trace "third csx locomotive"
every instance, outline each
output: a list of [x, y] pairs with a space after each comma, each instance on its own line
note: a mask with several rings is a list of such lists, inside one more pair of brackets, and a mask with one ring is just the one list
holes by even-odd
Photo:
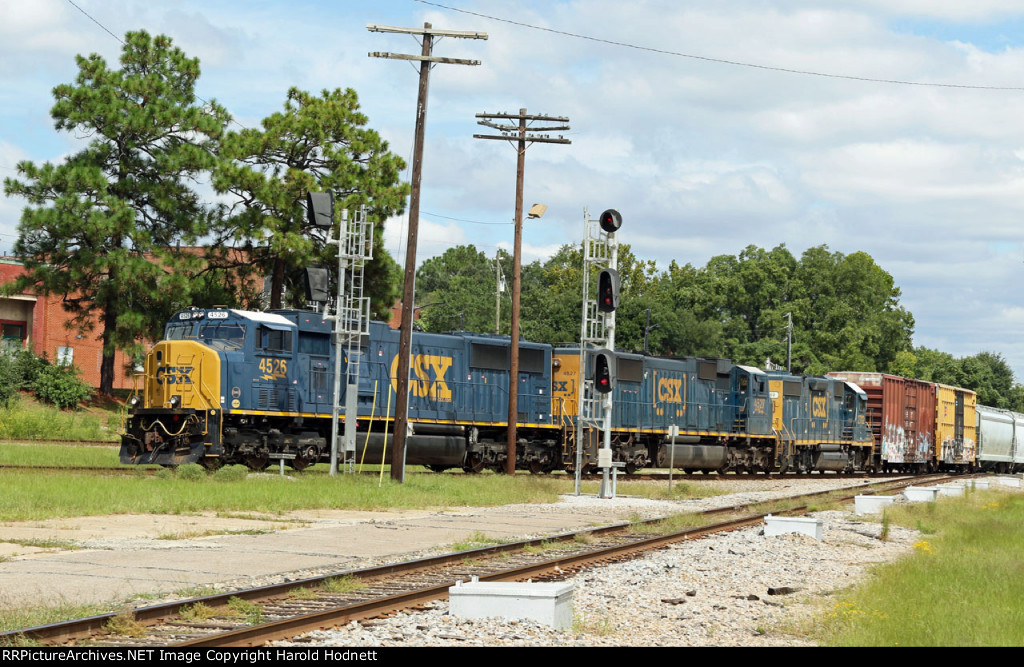
[[[264, 313], [219, 308], [182, 311], [166, 326], [164, 338], [148, 353], [119, 453], [123, 463], [176, 465], [195, 461], [212, 467], [225, 463], [243, 463], [257, 470], [283, 460], [299, 470], [329, 457], [335, 362], [330, 323], [314, 312], [285, 310]], [[672, 464], [688, 471], [801, 471], [910, 470], [906, 447], [889, 447], [882, 415], [855, 378], [796, 375], [762, 370], [713, 358], [665, 358], [614, 352], [612, 443], [615, 458], [628, 470]], [[413, 333], [408, 416], [414, 433], [407, 439], [406, 463], [428, 465], [431, 469], [502, 470], [505, 466], [509, 377], [509, 337], [463, 333], [439, 334]], [[579, 348], [520, 342], [516, 467], [539, 473], [574, 467], [577, 447], [587, 468], [597, 459], [598, 433], [576, 425], [582, 379], [592, 374], [594, 351], [581, 358]], [[368, 462], [389, 462], [400, 333], [373, 321], [360, 347], [357, 413], [341, 419], [357, 419], [357, 459]], [[945, 439], [914, 449], [912, 463], [921, 468], [969, 469], [975, 465], [974, 393], [956, 389], [952, 405], [919, 413], [924, 429], [937, 413], [951, 424]]]

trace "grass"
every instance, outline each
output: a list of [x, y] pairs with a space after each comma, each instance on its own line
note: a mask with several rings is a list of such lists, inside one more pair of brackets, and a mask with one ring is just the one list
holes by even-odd
[[113, 467], [119, 465], [118, 448], [103, 446], [82, 446], [21, 443], [0, 443], [0, 465], [16, 466], [50, 466], [67, 468], [86, 467]]
[[701, 527], [710, 524], [713, 520], [701, 514], [685, 513], [672, 515], [656, 522], [648, 523], [638, 517], [633, 520], [632, 532], [640, 534], [657, 534], [678, 532], [689, 529]]
[[43, 606], [31, 606], [19, 607], [8, 604], [0, 604], [0, 632], [5, 632], [44, 625], [64, 621], [70, 618], [82, 618], [110, 612], [109, 605], [89, 604], [73, 604], [65, 601], [55, 604]]
[[[697, 483], [677, 480], [673, 482], [671, 492], [666, 481], [656, 481], [616, 482], [616, 496], [632, 496], [657, 500], [677, 500], [712, 497], [731, 493], [720, 484], [703, 482]], [[581, 483], [581, 493], [585, 495], [598, 495], [600, 488], [600, 481], [587, 481]], [[573, 480], [573, 475], [561, 476], [551, 477], [565, 481]], [[571, 481], [569, 487], [565, 492], [571, 492]]]
[[884, 515], [889, 523], [911, 528], [923, 525], [930, 530], [915, 542], [912, 555], [893, 563], [878, 566], [868, 582], [839, 596], [811, 633], [820, 644], [835, 646], [1021, 646], [1024, 642], [1024, 568], [1020, 554], [1024, 552], [1024, 495], [993, 491], [971, 493], [959, 498], [941, 498], [939, 502], [889, 507]]
[[498, 545], [506, 543], [508, 541], [489, 537], [481, 531], [476, 531], [463, 540], [456, 542], [449, 547], [452, 552], [467, 551], [484, 547]]
[[14, 538], [0, 538], [0, 542], [49, 550], [76, 550], [82, 548], [79, 544], [71, 541], [52, 538], [26, 538], [22, 539]]
[[119, 442], [123, 407], [116, 402], [94, 400], [80, 410], [63, 410], [43, 404], [26, 395], [22, 395], [20, 399], [7, 409], [0, 409], [0, 439], [48, 440], [55, 438], [70, 440], [105, 441]]
[[[353, 475], [295, 475], [284, 480], [273, 474], [226, 481], [207, 475], [195, 480], [182, 479], [176, 474], [154, 477], [106, 477], [56, 472], [40, 475], [27, 471], [0, 471], [0, 482], [5, 492], [0, 495], [0, 521], [42, 520], [46, 518], [132, 513], [143, 514], [192, 514], [209, 511], [224, 513], [265, 513], [273, 516], [296, 510], [331, 509], [380, 510], [437, 507], [491, 506], [515, 503], [553, 503], [566, 488], [565, 482], [551, 477], [483, 475], [414, 475], [399, 484], [387, 479], [379, 486], [376, 477]], [[0, 450], [5, 451], [12, 447], [5, 445]]]
[[325, 592], [339, 594], [346, 594], [360, 592], [368, 586], [362, 581], [353, 575], [343, 575], [328, 579], [320, 585], [320, 589]]

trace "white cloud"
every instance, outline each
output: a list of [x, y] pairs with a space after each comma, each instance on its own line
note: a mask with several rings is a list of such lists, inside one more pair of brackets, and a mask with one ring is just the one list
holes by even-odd
[[[367, 32], [366, 23], [482, 30], [489, 40], [441, 39], [435, 54], [484, 61], [482, 66], [437, 65], [431, 72], [418, 260], [470, 242], [488, 254], [511, 245], [512, 225], [478, 224], [511, 220], [514, 207], [515, 154], [506, 143], [471, 138], [489, 131], [476, 124], [475, 113], [520, 110], [570, 117], [569, 145], [533, 145], [526, 154], [526, 203], [546, 202], [548, 214], [524, 229], [524, 263], [543, 256], [581, 236], [583, 209], [619, 208], [626, 220], [619, 239], [641, 257], [702, 265], [715, 255], [738, 252], [749, 243], [768, 248], [784, 243], [795, 255], [823, 243], [844, 254], [864, 250], [894, 276], [918, 322], [915, 341], [959, 354], [1001, 350], [1024, 381], [1024, 343], [1016, 343], [1024, 300], [1024, 224], [1024, 92], [900, 85], [782, 72], [778, 68], [887, 80], [1017, 87], [1024, 60], [1019, 35], [1024, 9], [1018, 0], [865, 0], [765, 2], [569, 0], [559, 1], [465, 0], [459, 8], [562, 31], [698, 57], [687, 57], [582, 39], [413, 3], [323, 2], [278, 3], [114, 0], [108, 3], [81, 1], [82, 8], [116, 35], [138, 28], [166, 34], [202, 63], [201, 96], [215, 97], [249, 128], [281, 108], [289, 85], [308, 90], [352, 86], [373, 126], [405, 160], [411, 156], [418, 72], [407, 62], [368, 58], [370, 50], [418, 54], [419, 44], [410, 36]], [[0, 167], [12, 168], [19, 156], [39, 161], [67, 152], [70, 140], [55, 133], [48, 115], [52, 87], [75, 77], [74, 54], [100, 51], [113, 64], [121, 45], [65, 1], [41, 0], [0, 6]], [[404, 264], [404, 228], [394, 219], [385, 225], [387, 248]], [[0, 199], [0, 234], [15, 225], [22, 202]]]

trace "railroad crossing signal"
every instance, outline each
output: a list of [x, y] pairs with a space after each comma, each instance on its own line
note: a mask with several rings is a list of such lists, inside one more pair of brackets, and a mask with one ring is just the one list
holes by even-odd
[[616, 380], [616, 358], [613, 352], [606, 349], [595, 351], [594, 362], [594, 385], [597, 392], [604, 394], [610, 393], [614, 388]]
[[599, 273], [598, 288], [598, 295], [597, 304], [599, 312], [609, 313], [613, 312], [618, 308], [620, 285], [620, 277], [618, 273], [615, 269], [604, 269]]

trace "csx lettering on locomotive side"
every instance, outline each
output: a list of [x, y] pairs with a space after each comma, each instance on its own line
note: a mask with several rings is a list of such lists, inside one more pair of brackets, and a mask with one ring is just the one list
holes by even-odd
[[194, 367], [190, 366], [168, 366], [158, 368], [156, 374], [156, 383], [159, 385], [192, 384], [191, 375]]
[[681, 394], [682, 378], [659, 378], [657, 385], [657, 398], [659, 402], [664, 402], [679, 403], [683, 402]]
[[[446, 380], [447, 371], [453, 364], [452, 357], [436, 355], [415, 354], [411, 356], [410, 365], [412, 374], [415, 379], [411, 379], [409, 391], [413, 397], [428, 398], [433, 401], [452, 402], [452, 392]], [[397, 354], [393, 359], [391, 366], [391, 381], [393, 387], [397, 393], [397, 372], [399, 358]]]

